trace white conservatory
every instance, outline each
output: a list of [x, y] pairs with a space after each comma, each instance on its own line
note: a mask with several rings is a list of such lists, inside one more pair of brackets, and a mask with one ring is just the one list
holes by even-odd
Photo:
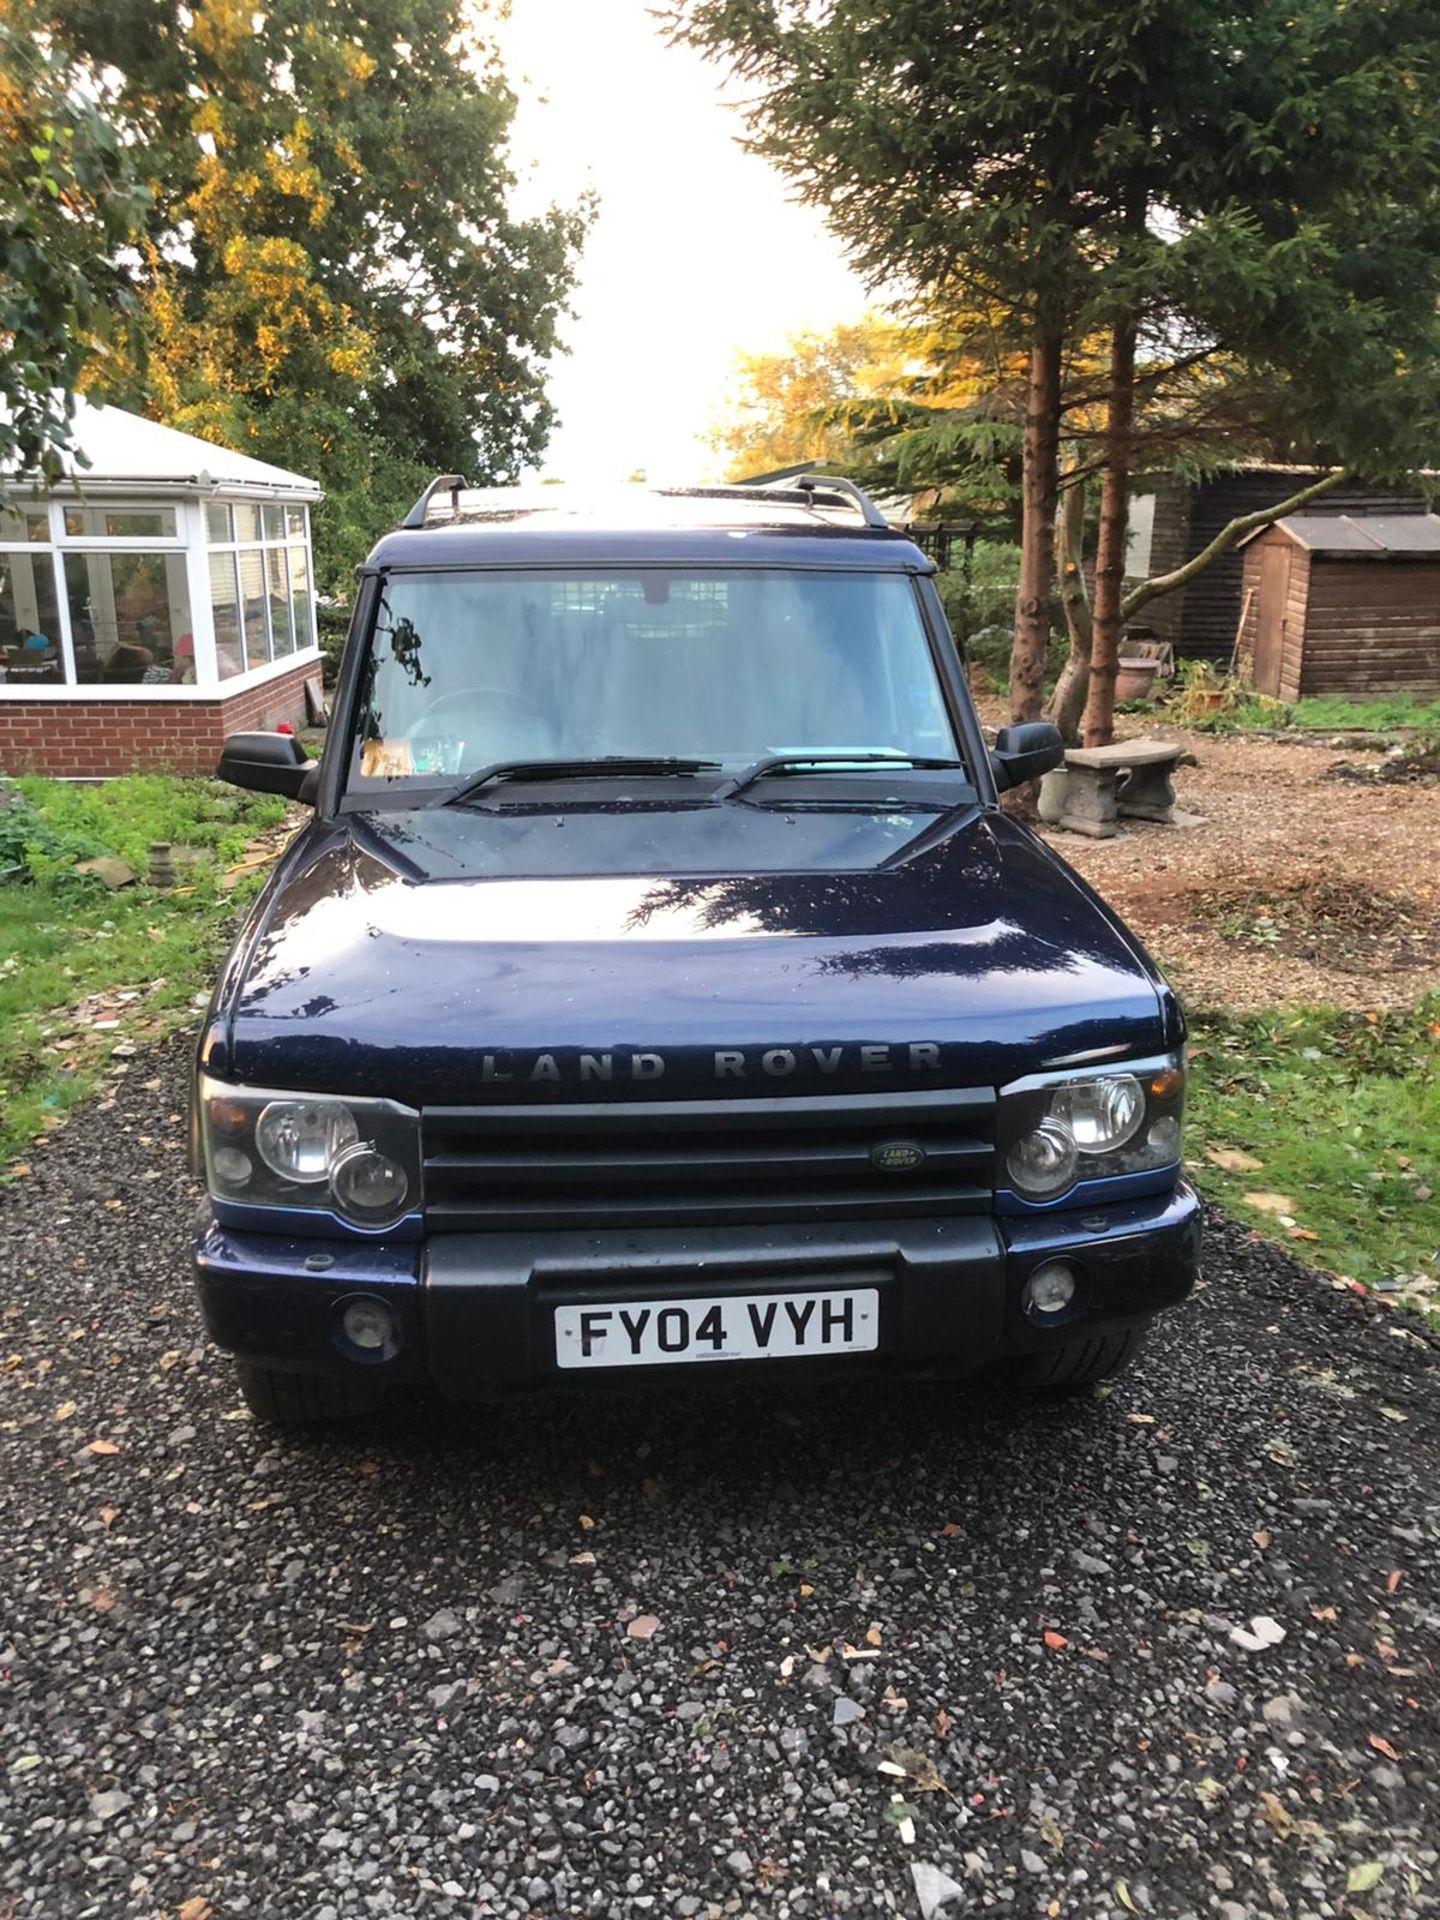
[[11, 480], [9, 509], [0, 513], [0, 773], [31, 771], [72, 777], [103, 776], [149, 767], [188, 773], [212, 772], [225, 734], [244, 729], [304, 724], [321, 697], [308, 510], [321, 496], [314, 481], [124, 411], [78, 401], [75, 439], [87, 460], [48, 493]]

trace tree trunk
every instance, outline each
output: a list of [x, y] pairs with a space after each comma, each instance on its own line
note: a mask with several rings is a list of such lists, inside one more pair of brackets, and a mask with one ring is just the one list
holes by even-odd
[[1112, 741], [1126, 555], [1130, 471], [1133, 452], [1134, 380], [1138, 330], [1132, 317], [1116, 324], [1111, 341], [1108, 408], [1102, 455], [1103, 462], [1089, 686], [1083, 721], [1083, 737], [1086, 747], [1104, 746]]
[[1085, 507], [1085, 486], [1083, 480], [1073, 480], [1063, 489], [1056, 531], [1056, 567], [1059, 584], [1059, 596], [1067, 627], [1069, 651], [1047, 710], [1047, 716], [1060, 731], [1067, 744], [1078, 744], [1080, 723], [1088, 692], [1093, 626], [1083, 571], [1083, 538]]
[[1010, 718], [1016, 723], [1037, 720], [1041, 715], [1054, 579], [1054, 548], [1061, 400], [1062, 339], [1059, 334], [1037, 334], [1029, 354], [1023, 462], [1021, 560], [1010, 668]]

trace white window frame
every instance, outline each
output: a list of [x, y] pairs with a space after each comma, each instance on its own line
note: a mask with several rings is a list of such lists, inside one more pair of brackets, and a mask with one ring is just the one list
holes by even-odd
[[[181, 491], [106, 481], [96, 477], [78, 493], [53, 495], [48, 501], [16, 499], [15, 511], [47, 511], [49, 542], [0, 539], [0, 550], [50, 558], [65, 681], [15, 684], [0, 681], [0, 701], [217, 701], [262, 685], [319, 658], [314, 566], [309, 514], [313, 498], [251, 494], [240, 488]], [[65, 555], [138, 552], [185, 555], [185, 576], [194, 649], [195, 681], [189, 685], [78, 683], [65, 568]], [[252, 550], [262, 555], [267, 662], [220, 680], [209, 575], [210, 552]], [[310, 586], [310, 640], [284, 656], [273, 657], [266, 552], [282, 551], [294, 632], [294, 583], [289, 552], [303, 547]], [[209, 543], [206, 507], [212, 505], [259, 507], [263, 537], [263, 507], [278, 507], [283, 517], [298, 506], [304, 515], [304, 537], [279, 541]], [[112, 503], [120, 510], [170, 509], [175, 513], [176, 535], [150, 537], [66, 534], [63, 513], [81, 499], [90, 506]]]

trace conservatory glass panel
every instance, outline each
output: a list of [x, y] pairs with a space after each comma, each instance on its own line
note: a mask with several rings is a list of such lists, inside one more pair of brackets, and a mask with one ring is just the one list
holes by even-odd
[[48, 510], [42, 509], [27, 509], [0, 511], [0, 544], [47, 544], [50, 539]]
[[128, 539], [173, 538], [176, 533], [176, 517], [174, 508], [140, 506], [133, 503], [119, 503], [112, 505], [67, 506], [64, 511], [64, 529], [68, 537]]
[[186, 565], [183, 553], [121, 552], [66, 553], [64, 564], [77, 681], [83, 684], [188, 685], [194, 681], [194, 645], [190, 619]]
[[245, 648], [236, 570], [236, 555], [225, 552], [209, 555], [209, 592], [214, 622], [217, 672], [219, 679], [224, 680], [240, 674], [245, 668]]
[[245, 644], [245, 663], [247, 668], [254, 668], [269, 664], [270, 654], [267, 620], [263, 555], [258, 549], [237, 553]]
[[206, 524], [208, 541], [212, 544], [226, 544], [234, 541], [234, 528], [229, 504], [212, 502], [206, 504]]
[[63, 682], [65, 676], [53, 563], [50, 554], [0, 553], [0, 683], [26, 684]]
[[298, 648], [307, 648], [315, 645], [315, 627], [311, 592], [308, 548], [301, 546], [293, 546], [288, 549], [296, 643]]
[[272, 640], [272, 657], [277, 658], [292, 652], [294, 647], [291, 625], [290, 586], [286, 563], [286, 555], [283, 547], [268, 547], [265, 553], [270, 621]]
[[243, 543], [258, 542], [261, 537], [260, 509], [255, 504], [243, 503], [234, 505], [235, 538]]

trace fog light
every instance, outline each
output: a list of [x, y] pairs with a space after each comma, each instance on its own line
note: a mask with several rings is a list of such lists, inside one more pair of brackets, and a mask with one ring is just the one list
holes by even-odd
[[331, 1177], [332, 1190], [342, 1213], [358, 1224], [382, 1224], [400, 1216], [408, 1189], [407, 1175], [399, 1163], [369, 1146], [356, 1145], [344, 1152], [334, 1166]]
[[344, 1310], [342, 1324], [347, 1338], [357, 1347], [365, 1351], [378, 1351], [390, 1344], [394, 1329], [393, 1318], [389, 1309], [381, 1300], [365, 1298], [352, 1301]]
[[1024, 1304], [1027, 1312], [1035, 1317], [1052, 1318], [1064, 1312], [1073, 1301], [1076, 1290], [1076, 1276], [1069, 1266], [1061, 1262], [1051, 1262], [1040, 1267], [1030, 1276], [1024, 1291]]
[[1174, 1116], [1166, 1115], [1155, 1120], [1149, 1128], [1147, 1142], [1150, 1158], [1161, 1163], [1179, 1160], [1181, 1135], [1180, 1123]]

